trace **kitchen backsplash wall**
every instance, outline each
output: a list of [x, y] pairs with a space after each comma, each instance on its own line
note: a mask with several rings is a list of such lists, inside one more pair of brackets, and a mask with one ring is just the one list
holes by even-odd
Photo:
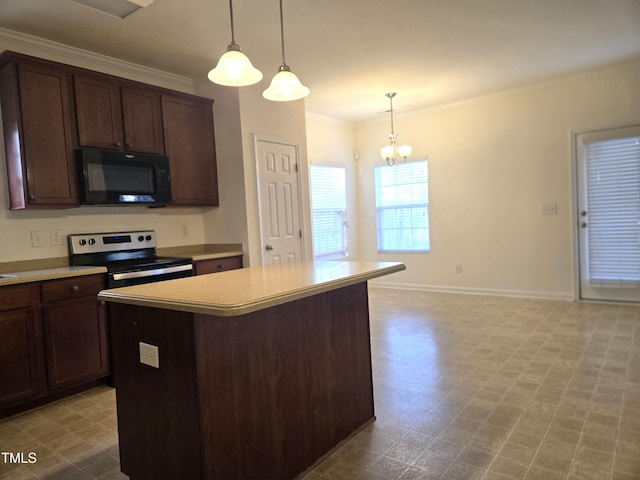
[[68, 234], [91, 232], [122, 231], [144, 229], [156, 229], [159, 247], [201, 244], [205, 244], [202, 209], [191, 208], [187, 209], [177, 208], [151, 209], [143, 207], [83, 207], [66, 210], [36, 211], [9, 211], [6, 190], [6, 170], [3, 165], [0, 181], [3, 196], [0, 208], [0, 263], [12, 261], [59, 257], [68, 256], [66, 238]]

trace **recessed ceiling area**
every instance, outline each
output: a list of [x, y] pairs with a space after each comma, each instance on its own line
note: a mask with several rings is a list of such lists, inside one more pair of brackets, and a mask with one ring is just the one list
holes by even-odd
[[[399, 92], [393, 106], [398, 113], [459, 101], [640, 56], [640, 2], [636, 0], [459, 0], [447, 2], [439, 0], [410, 0], [367, 2], [352, 0], [283, 0], [287, 64], [312, 91], [305, 101], [307, 111], [355, 123], [378, 117], [388, 108], [385, 92]], [[21, 32], [191, 78], [205, 78], [230, 41], [228, 0], [156, 0], [122, 19], [96, 11], [69, 0], [1, 0], [0, 5], [0, 27]], [[281, 63], [278, 0], [234, 0], [235, 37], [242, 50], [263, 73], [266, 87]]]
[[103, 13], [115, 16], [122, 19], [130, 15], [134, 12], [143, 7], [146, 7], [154, 1], [152, 0], [70, 0]]

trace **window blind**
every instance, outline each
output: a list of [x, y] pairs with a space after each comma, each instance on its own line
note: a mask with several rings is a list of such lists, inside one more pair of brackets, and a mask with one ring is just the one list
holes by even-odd
[[392, 166], [380, 166], [375, 168], [375, 182], [377, 217], [378, 251], [410, 252], [421, 251], [429, 251], [430, 247], [428, 186], [428, 168], [427, 161], [417, 161]]
[[609, 284], [640, 283], [640, 137], [633, 137], [596, 141], [585, 145], [587, 208], [588, 266], [587, 280], [603, 285]]
[[346, 172], [343, 166], [311, 165], [312, 213], [314, 258], [333, 258], [347, 255], [346, 183]]

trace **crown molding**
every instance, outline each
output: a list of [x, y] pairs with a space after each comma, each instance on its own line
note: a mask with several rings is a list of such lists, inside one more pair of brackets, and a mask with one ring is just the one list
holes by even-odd
[[107, 56], [8, 29], [0, 27], [0, 50], [8, 50], [66, 64], [101, 72], [187, 93], [193, 93], [194, 87], [192, 79]]

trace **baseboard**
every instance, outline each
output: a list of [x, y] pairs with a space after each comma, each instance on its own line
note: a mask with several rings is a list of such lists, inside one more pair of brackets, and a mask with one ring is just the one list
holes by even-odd
[[372, 280], [368, 283], [371, 287], [408, 290], [463, 294], [508, 297], [537, 299], [565, 301], [576, 301], [573, 294], [569, 293], [547, 292], [520, 290], [475, 288], [433, 285], [385, 282]]

